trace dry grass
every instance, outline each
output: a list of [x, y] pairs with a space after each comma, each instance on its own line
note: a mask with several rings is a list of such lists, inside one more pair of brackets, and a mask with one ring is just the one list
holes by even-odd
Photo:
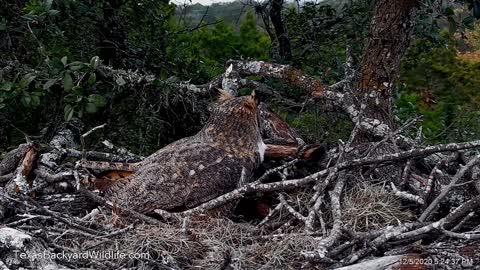
[[409, 220], [414, 216], [402, 206], [400, 200], [385, 189], [384, 185], [380, 184], [373, 184], [365, 182], [358, 182], [349, 190], [346, 193], [343, 200], [343, 220], [349, 228], [355, 231], [364, 231], [383, 228], [389, 225], [396, 225]]
[[236, 223], [228, 219], [201, 218], [191, 222], [188, 236], [184, 235], [180, 226], [176, 225], [163, 224], [159, 226], [147, 225], [139, 225], [132, 230], [108, 239], [95, 239], [66, 234], [58, 242], [72, 251], [81, 252], [88, 250], [95, 252], [105, 252], [110, 251], [125, 254], [146, 254], [144, 258], [99, 258], [95, 262], [75, 261], [77, 267], [89, 266], [98, 269], [109, 269], [122, 267], [128, 269], [225, 269], [222, 267], [228, 264], [229, 269], [300, 269], [306, 262], [300, 252], [314, 249], [317, 241], [314, 237], [293, 234], [276, 237], [259, 235], [259, 229], [254, 225], [247, 223]]

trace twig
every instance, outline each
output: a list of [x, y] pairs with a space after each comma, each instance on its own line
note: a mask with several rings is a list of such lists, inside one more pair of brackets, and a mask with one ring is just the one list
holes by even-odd
[[368, 246], [352, 254], [342, 261], [342, 265], [347, 265], [352, 264], [363, 258], [390, 240], [405, 232], [410, 230], [415, 227], [415, 224], [409, 223], [408, 224], [404, 224], [396, 227], [392, 227], [388, 229], [382, 234], [370, 242]]
[[157, 225], [162, 223], [158, 220], [153, 218], [151, 218], [140, 213], [129, 209], [118, 206], [114, 206], [101, 197], [88, 190], [84, 187], [81, 185], [79, 189], [82, 194], [83, 194], [95, 202], [96, 203], [105, 206], [111, 210], [116, 209], [120, 210], [123, 213], [125, 213], [132, 217], [143, 221], [149, 224]]
[[432, 170], [428, 178], [427, 185], [426, 185], [424, 193], [425, 193], [424, 198], [427, 199], [429, 198], [434, 187], [435, 179], [438, 175], [442, 175], [443, 173], [440, 169], [440, 167], [442, 167], [446, 165], [452, 161], [458, 158], [458, 152], [455, 152], [448, 156], [447, 158], [443, 159], [436, 164]]
[[[416, 123], [421, 119], [421, 117], [417, 117], [408, 121], [399, 128], [393, 132], [388, 133], [381, 141], [377, 142], [374, 143], [374, 145], [369, 151], [367, 155], [368, 156], [372, 153], [380, 146], [389, 140], [393, 140], [397, 135], [403, 133], [403, 131]], [[410, 148], [413, 149], [413, 146]]]
[[134, 227], [131, 223], [130, 225], [126, 227], [111, 233], [106, 235], [99, 236], [98, 238], [108, 238], [122, 234], [128, 231], [133, 229]]
[[5, 224], [5, 226], [10, 227], [14, 227], [25, 223], [31, 220], [38, 219], [47, 220], [51, 220], [52, 218], [48, 216], [38, 215], [32, 215], [27, 214], [23, 215], [18, 215], [25, 217], [25, 218], [12, 222]]
[[447, 236], [452, 238], [456, 238], [468, 240], [479, 240], [480, 238], [480, 231], [475, 232], [461, 233], [457, 233], [450, 231], [446, 230], [443, 226], [440, 226], [440, 228], [441, 232]]
[[[469, 214], [465, 216], [462, 220], [451, 229], [451, 232], [455, 232], [461, 229], [464, 224], [472, 218], [475, 214], [475, 212], [470, 212]], [[445, 237], [445, 234], [438, 239], [438, 241], [442, 241]]]
[[310, 261], [321, 261], [330, 260], [326, 256], [329, 248], [333, 246], [338, 240], [341, 237], [343, 224], [341, 217], [341, 213], [340, 196], [344, 186], [345, 182], [345, 176], [339, 176], [333, 191], [329, 192], [331, 203], [332, 212], [333, 220], [333, 224], [332, 229], [329, 235], [321, 240], [318, 245], [316, 251], [310, 252], [302, 252], [305, 258]]
[[283, 208], [283, 204], [281, 203], [279, 203], [274, 209], [270, 211], [268, 215], [256, 226], [261, 227], [263, 226], [271, 220], [273, 216]]
[[105, 124], [100, 125], [93, 128], [87, 132], [85, 133], [80, 137], [85, 138], [95, 131], [99, 129], [101, 129], [105, 127], [106, 126], [106, 122]]
[[290, 206], [286, 200], [284, 195], [280, 193], [279, 196], [280, 201], [290, 214], [291, 214], [297, 219], [303, 222], [306, 222], [306, 217], [305, 217], [297, 211], [291, 206]]
[[442, 226], [449, 226], [455, 221], [469, 212], [476, 209], [480, 206], [480, 195], [464, 203], [452, 211], [445, 217], [436, 222], [432, 223], [428, 225], [412, 231], [404, 233], [394, 238], [399, 240], [413, 238], [419, 235], [425, 234], [435, 229], [439, 229], [441, 225]]
[[115, 162], [134, 162], [139, 161], [141, 160], [139, 156], [123, 156], [115, 154], [102, 152], [94, 151], [86, 151], [84, 155], [85, 156], [82, 156], [82, 152], [78, 150], [74, 149], [65, 149], [67, 155], [71, 157], [80, 158], [84, 157], [84, 158], [88, 159], [107, 160]]
[[398, 190], [394, 184], [395, 183], [391, 182], [391, 187], [394, 195], [400, 198], [414, 202], [418, 204], [423, 205], [424, 204], [424, 200], [420, 196], [411, 194], [407, 192]]
[[357, 134], [359, 129], [359, 122], [357, 122], [354, 128], [351, 133], [348, 141], [345, 146], [340, 146], [341, 150], [337, 161], [332, 170], [327, 177], [323, 183], [318, 182], [314, 188], [316, 191], [312, 199], [314, 203], [313, 207], [310, 210], [306, 222], [305, 227], [308, 233], [314, 230], [313, 226], [316, 213], [320, 211], [319, 209], [323, 200], [323, 196], [320, 194], [323, 194], [324, 190], [331, 180], [337, 175], [338, 171], [338, 167], [339, 163], [343, 161], [345, 150], [349, 148]]
[[424, 211], [419, 219], [421, 222], [429, 220], [438, 207], [441, 201], [463, 176], [469, 170], [478, 163], [480, 162], [480, 155], [478, 155], [472, 159], [455, 174], [448, 186], [445, 187], [442, 191], [434, 200]]
[[251, 183], [261, 183], [269, 176], [275, 173], [277, 173], [283, 170], [292, 166], [299, 161], [297, 160], [299, 159], [294, 159], [280, 166], [268, 170], [260, 177], [255, 181]]
[[98, 235], [98, 232], [94, 230], [75, 223], [73, 221], [66, 218], [61, 216], [61, 214], [54, 211], [48, 209], [43, 206], [40, 205], [34, 201], [29, 197], [25, 197], [25, 201], [23, 201], [16, 199], [12, 198], [6, 194], [2, 194], [4, 197], [8, 199], [22, 204], [26, 206], [31, 206], [30, 204], [26, 202], [27, 201], [28, 201], [33, 204], [36, 210], [51, 217], [52, 217], [73, 228], [75, 228], [90, 234], [97, 235]]
[[82, 158], [86, 158], [86, 154], [85, 139], [88, 136], [93, 132], [99, 129], [104, 128], [106, 124], [102, 124], [102, 125], [97, 126], [93, 128], [87, 132], [80, 136], [81, 145], [82, 149], [81, 153]]
[[402, 188], [405, 187], [408, 181], [410, 174], [410, 170], [412, 163], [412, 159], [411, 159], [409, 160], [408, 160], [402, 172], [401, 186]]
[[0, 178], [0, 183], [4, 183], [9, 181], [13, 178], [14, 174], [15, 173], [8, 173], [10, 174], [1, 175]]
[[97, 216], [100, 212], [101, 211], [97, 208], [94, 209], [89, 213], [83, 217], [81, 219], [85, 221], [91, 220]]

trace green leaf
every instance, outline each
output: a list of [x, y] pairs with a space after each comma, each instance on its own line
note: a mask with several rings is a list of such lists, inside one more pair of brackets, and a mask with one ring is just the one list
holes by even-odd
[[90, 63], [90, 67], [92, 70], [96, 70], [100, 62], [100, 60], [98, 56], [94, 56], [93, 58], [92, 56]]
[[61, 61], [64, 66], [68, 65], [67, 64], [67, 56], [63, 56], [65, 57], [62, 57], [60, 61]]
[[47, 15], [54, 16], [55, 16], [59, 14], [60, 12], [61, 11], [57, 10], [52, 9], [47, 12], [49, 14]]
[[28, 86], [36, 77], [33, 73], [29, 73], [25, 75], [24, 75], [20, 81], [19, 84], [20, 89], [26, 89]]
[[452, 7], [449, 7], [445, 8], [444, 12], [443, 10], [444, 15], [449, 16], [453, 15], [455, 14], [453, 9]]
[[80, 86], [75, 86], [71, 89], [71, 93], [72, 92], [77, 95], [82, 95], [83, 93], [83, 88]]
[[107, 104], [107, 100], [102, 96], [97, 94], [91, 94], [93, 95], [89, 95], [88, 100], [91, 104], [92, 103], [98, 107], [103, 107]]
[[448, 1], [446, 0], [441, 0], [441, 8], [442, 12], [446, 12], [445, 11], [448, 7]]
[[473, 14], [473, 15], [476, 19], [480, 19], [480, 1], [478, 0], [476, 0], [473, 4], [473, 10], [472, 8]]
[[85, 67], [86, 65], [82, 62], [76, 61], [69, 64], [69, 66], [70, 70], [75, 71], [77, 71]]
[[452, 35], [456, 32], [457, 28], [457, 23], [453, 17], [448, 17], [449, 29], [450, 34], [452, 34]]
[[6, 91], [10, 91], [12, 88], [13, 84], [10, 82], [8, 82], [4, 84], [0, 87], [0, 90]]
[[52, 59], [47, 63], [49, 66], [49, 73], [53, 75], [57, 75], [58, 74], [65, 69], [65, 68], [62, 62], [56, 57]]
[[46, 0], [45, 2], [45, 6], [48, 11], [50, 8], [51, 8], [53, 0]]
[[462, 24], [466, 27], [472, 30], [474, 29], [474, 25], [475, 19], [473, 16], [469, 16], [467, 17], [462, 20]]
[[91, 85], [95, 84], [96, 80], [96, 75], [93, 71], [93, 73], [91, 73], [88, 79], [88, 84]]
[[73, 107], [69, 104], [65, 106], [64, 111], [64, 117], [66, 121], [68, 121], [72, 119], [74, 111]]
[[48, 89], [55, 84], [58, 80], [59, 79], [51, 79], [49, 80], [44, 84], [43, 89], [46, 90]]
[[63, 100], [67, 103], [72, 103], [76, 101], [77, 97], [76, 95], [72, 94], [68, 94], [64, 96]]
[[32, 95], [31, 98], [31, 103], [33, 107], [38, 107], [40, 104], [40, 97], [37, 95]]
[[27, 93], [24, 94], [26, 95], [23, 95], [21, 99], [21, 103], [26, 107], [30, 107], [31, 102], [32, 100], [31, 96]]
[[71, 75], [69, 73], [65, 73], [63, 80], [63, 84], [64, 90], [68, 91], [72, 89], [73, 85], [73, 81]]
[[85, 109], [88, 113], [96, 113], [98, 110], [97, 104], [96, 106], [94, 103], [90, 103], [90, 102], [86, 104]]
[[0, 109], [2, 109], [6, 107], [6, 104], [2, 103], [0, 103]]

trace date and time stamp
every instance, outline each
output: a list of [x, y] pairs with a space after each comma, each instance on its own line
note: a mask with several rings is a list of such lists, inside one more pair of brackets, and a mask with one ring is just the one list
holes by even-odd
[[457, 258], [445, 257], [446, 258], [438, 257], [433, 257], [423, 258], [406, 256], [400, 259], [400, 265], [406, 266], [410, 265], [412, 266], [417, 265], [432, 265], [430, 266], [437, 265], [460, 265], [464, 267], [471, 267], [475, 266], [474, 261], [474, 259], [466, 257]]

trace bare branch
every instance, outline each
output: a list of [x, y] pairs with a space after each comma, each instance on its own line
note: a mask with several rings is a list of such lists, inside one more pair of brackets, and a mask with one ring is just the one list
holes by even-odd
[[460, 169], [452, 179], [448, 186], [445, 187], [442, 191], [435, 199], [425, 210], [419, 219], [421, 221], [429, 221], [436, 209], [438, 208], [439, 204], [456, 184], [464, 175], [467, 172], [474, 166], [480, 162], [480, 155], [478, 155], [472, 159], [464, 166]]
[[336, 244], [336, 243], [342, 235], [342, 231], [343, 223], [341, 218], [341, 214], [340, 197], [342, 191], [345, 183], [345, 176], [340, 175], [333, 191], [329, 192], [331, 203], [332, 212], [333, 218], [333, 225], [332, 229], [328, 237], [322, 239], [319, 243], [316, 251], [312, 252], [303, 252], [303, 254], [307, 260], [318, 260], [322, 261], [326, 259], [329, 260], [326, 257], [329, 248]]
[[419, 235], [425, 234], [435, 229], [439, 229], [441, 226], [449, 228], [453, 222], [454, 222], [458, 219], [463, 216], [470, 211], [474, 210], [480, 206], [480, 196], [478, 196], [464, 203], [452, 211], [445, 217], [438, 221], [430, 224], [426, 226], [420, 228], [413, 231], [407, 232], [397, 236], [395, 238], [400, 240], [407, 239], [415, 237]]
[[447, 230], [442, 227], [444, 226], [440, 226], [440, 228], [441, 232], [445, 234], [447, 236], [452, 238], [456, 238], [468, 240], [479, 240], [480, 238], [480, 231], [474, 232], [462, 233], [458, 233], [450, 231]]
[[291, 206], [290, 206], [286, 200], [284, 195], [280, 193], [279, 196], [280, 201], [290, 214], [291, 214], [297, 219], [303, 222], [306, 222], [306, 217], [305, 217], [297, 211]]
[[398, 190], [392, 181], [391, 186], [392, 190], [394, 195], [400, 198], [414, 202], [418, 204], [423, 205], [424, 204], [424, 200], [420, 196], [411, 194], [407, 192]]

